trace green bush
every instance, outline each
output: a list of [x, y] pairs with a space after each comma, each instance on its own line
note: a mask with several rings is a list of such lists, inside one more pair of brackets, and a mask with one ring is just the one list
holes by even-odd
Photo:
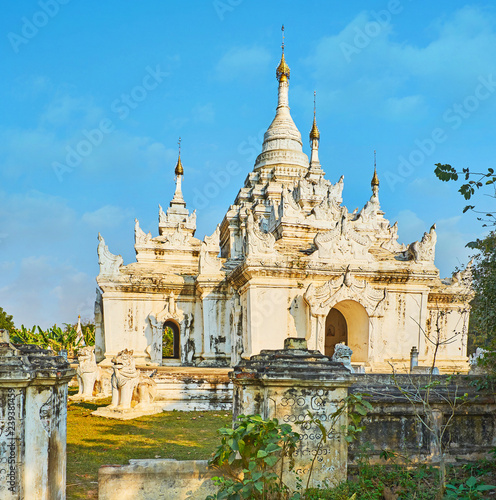
[[263, 420], [260, 415], [240, 415], [233, 427], [229, 426], [219, 429], [221, 436], [221, 444], [214, 453], [209, 464], [224, 474], [213, 478], [220, 489], [216, 496], [207, 497], [211, 500], [216, 499], [251, 499], [288, 498], [288, 490], [283, 481], [284, 461], [289, 459], [289, 471], [293, 469], [294, 464], [293, 455], [300, 436], [292, 430], [290, 424], [279, 424], [277, 419]]

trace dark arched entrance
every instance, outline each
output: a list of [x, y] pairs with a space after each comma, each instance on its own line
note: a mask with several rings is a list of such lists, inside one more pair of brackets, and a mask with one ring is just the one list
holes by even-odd
[[346, 300], [336, 303], [326, 318], [325, 355], [331, 356], [334, 352], [334, 346], [340, 342], [344, 342], [353, 350], [352, 361], [358, 363], [366, 363], [368, 359], [369, 333], [369, 317], [364, 307], [358, 302], [351, 300]]
[[177, 323], [169, 320], [164, 323], [164, 326], [162, 340], [162, 358], [170, 359], [173, 358], [179, 358], [179, 327]]
[[332, 307], [326, 319], [325, 334], [325, 356], [332, 356], [334, 353], [334, 349], [336, 344], [343, 342], [346, 344], [348, 343], [348, 328], [346, 320], [342, 313], [338, 310]]

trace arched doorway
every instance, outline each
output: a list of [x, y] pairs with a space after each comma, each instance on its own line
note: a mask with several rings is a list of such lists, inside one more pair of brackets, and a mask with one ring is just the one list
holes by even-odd
[[162, 338], [162, 358], [170, 359], [173, 358], [179, 358], [179, 327], [177, 323], [173, 321], [169, 320], [164, 323]]
[[369, 317], [364, 307], [358, 302], [351, 300], [345, 300], [335, 304], [330, 311], [326, 319], [325, 338], [325, 355], [330, 356], [334, 353], [334, 346], [340, 342], [344, 342], [353, 350], [352, 361], [357, 362], [368, 362], [369, 326]]

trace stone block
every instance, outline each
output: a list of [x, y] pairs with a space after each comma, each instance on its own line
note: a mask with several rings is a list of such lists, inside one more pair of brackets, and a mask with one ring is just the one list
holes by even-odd
[[181, 461], [169, 459], [157, 459], [141, 460], [130, 460], [129, 465], [117, 466], [101, 466], [98, 475], [98, 500], [204, 500], [207, 496], [216, 492], [217, 488], [210, 479], [217, 474], [209, 470], [207, 461]]

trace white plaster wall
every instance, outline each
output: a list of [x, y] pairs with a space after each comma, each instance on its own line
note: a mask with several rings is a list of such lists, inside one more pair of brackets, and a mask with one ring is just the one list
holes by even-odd
[[[441, 344], [438, 349], [437, 360], [464, 357], [466, 356], [466, 348], [468, 325], [468, 311], [460, 307], [453, 305], [452, 307], [448, 307], [440, 313], [436, 310], [429, 309], [429, 319], [430, 317], [428, 332], [430, 338], [435, 343], [438, 336], [437, 330], [439, 325], [439, 340]], [[435, 346], [431, 343], [427, 343], [426, 355], [429, 359], [433, 358]]]
[[249, 319], [249, 325], [251, 336], [251, 354], [257, 354], [263, 349], [283, 349], [284, 340], [288, 335], [288, 326], [293, 320], [289, 313], [288, 288], [261, 286], [256, 286], [250, 286], [246, 292], [248, 296], [247, 307]]
[[421, 293], [406, 293], [403, 291], [388, 291], [388, 303], [384, 310], [384, 316], [379, 316], [373, 321], [374, 330], [371, 334], [371, 342], [373, 345], [373, 362], [379, 362], [394, 361], [400, 359], [408, 358], [411, 347], [415, 346], [419, 347], [419, 340], [422, 340], [423, 335], [418, 324], [424, 322], [422, 310], [423, 305]]

